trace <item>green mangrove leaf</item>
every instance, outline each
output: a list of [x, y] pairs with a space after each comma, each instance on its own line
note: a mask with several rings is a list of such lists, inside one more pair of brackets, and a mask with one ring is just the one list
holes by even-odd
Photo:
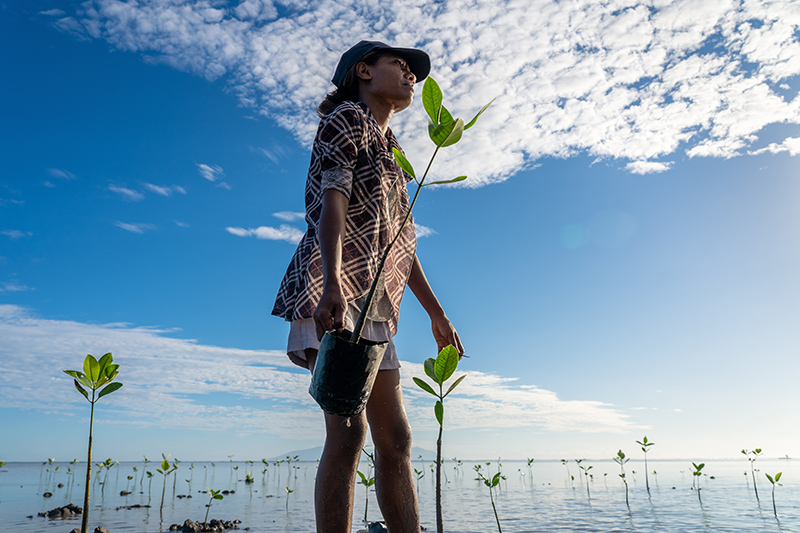
[[100, 374], [103, 375], [105, 374], [105, 369], [112, 361], [112, 355], [110, 352], [105, 354], [100, 358], [98, 362], [99, 366]]
[[423, 86], [422, 97], [424, 107], [432, 122], [439, 124], [439, 117], [443, 96], [440, 88], [433, 78], [428, 76]]
[[426, 187], [431, 185], [446, 184], [458, 182], [463, 181], [468, 178], [466, 177], [468, 176], [461, 176], [448, 180], [443, 180], [427, 183], [424, 186]]
[[80, 376], [76, 378], [79, 383], [90, 389], [95, 390], [96, 388], [94, 384], [88, 377], [84, 375], [80, 375]]
[[416, 175], [414, 171], [413, 167], [401, 151], [393, 147], [392, 150], [396, 160], [401, 169], [410, 175], [416, 180]]
[[496, 99], [493, 99], [483, 107], [476, 115], [464, 128], [466, 130], [472, 127], [476, 122], [478, 118], [495, 100]]
[[463, 380], [467, 375], [465, 373], [464, 375], [458, 378], [449, 388], [444, 397], [447, 397]]
[[782, 475], [782, 472], [780, 472], [775, 475], [775, 482], [777, 483], [780, 479]]
[[424, 370], [427, 376], [431, 378], [435, 382], [438, 384], [439, 382], [437, 379], [435, 372], [435, 360], [432, 358], [427, 358], [424, 364]]
[[434, 396], [438, 397], [438, 395], [428, 383], [419, 378], [415, 377], [413, 377], [414, 382], [422, 389], [431, 394]]
[[775, 484], [775, 480], [767, 473], [765, 473], [765, 474], [769, 481], [773, 484]]
[[114, 378], [118, 373], [119, 365], [117, 364], [110, 364], [106, 366], [105, 371], [105, 376], [109, 378], [109, 381], [114, 379]]
[[367, 479], [365, 475], [360, 471], [357, 471], [357, 474], [360, 476], [362, 484], [366, 485], [367, 483]]
[[455, 119], [454, 118], [444, 105], [442, 105], [441, 108], [440, 117], [440, 121], [438, 121], [442, 124], [446, 124], [454, 121]]
[[463, 120], [459, 118], [455, 120], [454, 126], [452, 130], [445, 140], [440, 146], [444, 147], [452, 145], [458, 142], [461, 138], [463, 134], [464, 130], [464, 124]]
[[444, 408], [443, 403], [439, 400], [438, 399], [435, 405], [435, 415], [440, 427], [443, 426], [443, 420]]
[[452, 132], [456, 124], [456, 121], [445, 124], [435, 125], [429, 125], [429, 136], [435, 145], [442, 147], [444, 143]]
[[89, 400], [88, 392], [81, 387], [76, 378], [74, 381], [75, 388], [88, 400]]
[[74, 378], [79, 378], [77, 377], [83, 376], [83, 373], [79, 371], [73, 370], [63, 370], [63, 372], [70, 376]]
[[116, 383], [111, 383], [99, 392], [98, 399], [106, 395], [114, 392], [123, 386], [123, 384], [119, 382], [114, 382]]
[[99, 375], [99, 364], [97, 360], [91, 354], [87, 354], [87, 355], [84, 361], [83, 368], [84, 373], [88, 379], [92, 382], [98, 381]]
[[492, 487], [496, 487], [499, 483], [500, 479], [500, 471], [493, 476], [491, 484]]
[[450, 378], [456, 369], [458, 364], [458, 352], [452, 345], [448, 345], [439, 352], [435, 362], [435, 373], [437, 378], [437, 382], [442, 384]]

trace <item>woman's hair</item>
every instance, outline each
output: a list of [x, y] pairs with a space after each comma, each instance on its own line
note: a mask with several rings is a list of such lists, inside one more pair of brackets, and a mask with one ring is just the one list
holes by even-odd
[[327, 116], [330, 113], [340, 104], [346, 101], [351, 101], [355, 102], [359, 100], [359, 78], [356, 73], [357, 64], [362, 62], [368, 65], [374, 65], [384, 53], [380, 49], [367, 54], [357, 62], [348, 70], [340, 87], [329, 93], [326, 96], [318, 106], [316, 111], [320, 118]]

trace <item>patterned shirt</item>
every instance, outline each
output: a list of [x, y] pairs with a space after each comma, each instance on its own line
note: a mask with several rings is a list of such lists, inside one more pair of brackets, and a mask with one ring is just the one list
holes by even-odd
[[[281, 284], [272, 313], [289, 321], [312, 317], [323, 291], [323, 273], [318, 234], [323, 192], [329, 189], [341, 191], [349, 199], [342, 253], [342, 290], [348, 303], [365, 297], [375, 277], [381, 257], [391, 240], [396, 235], [409, 208], [409, 196], [405, 185], [413, 178], [397, 167], [391, 148], [401, 149], [390, 129], [383, 135], [365, 104], [346, 101], [321, 120], [314, 142], [305, 190], [305, 201], [307, 229], [294, 254]], [[383, 295], [377, 295], [371, 307], [376, 307], [379, 299], [388, 304], [380, 306], [388, 310], [387, 317], [392, 333], [396, 333], [399, 306], [415, 258], [416, 240], [413, 222], [411, 216], [387, 259], [379, 284], [383, 289]]]

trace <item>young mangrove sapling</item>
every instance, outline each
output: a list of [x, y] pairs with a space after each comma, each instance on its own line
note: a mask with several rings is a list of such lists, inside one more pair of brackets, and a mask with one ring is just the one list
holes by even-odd
[[413, 167], [404, 154], [394, 147], [393, 152], [398, 165], [404, 171], [414, 179], [418, 186], [405, 217], [397, 233], [385, 250], [381, 258], [373, 281], [349, 341], [355, 344], [359, 341], [372, 300], [387, 259], [394, 244], [400, 236], [410, 216], [422, 188], [432, 185], [453, 183], [465, 180], [467, 176], [461, 176], [447, 180], [443, 180], [426, 183], [426, 179], [434, 159], [440, 149], [458, 143], [464, 132], [473, 126], [481, 114], [490, 106], [494, 99], [483, 107], [470, 122], [465, 124], [463, 119], [453, 117], [443, 104], [443, 95], [440, 88], [433, 78], [429, 76], [424, 82], [422, 94], [423, 105], [428, 116], [428, 135], [436, 147], [421, 179], [417, 177]]
[[754, 482], [754, 489], [757, 501], [760, 501], [757, 488], [757, 483], [755, 473], [754, 464], [759, 455], [763, 452], [761, 448], [757, 448], [749, 452], [747, 449], [742, 449], [741, 453], [745, 455], [750, 463], [751, 469], [752, 478]]
[[629, 499], [628, 494], [628, 486], [624, 468], [624, 464], [629, 460], [621, 449], [620, 449], [617, 454], [613, 459], [620, 465], [620, 472], [619, 476], [622, 480], [624, 484], [625, 488], [625, 493], [626, 505], [630, 511]]
[[502, 476], [500, 471], [494, 474], [490, 479], [483, 475], [480, 464], [475, 464], [474, 469], [479, 477], [489, 489], [490, 497], [499, 533], [502, 533], [501, 527], [493, 495], [493, 489], [498, 487], [501, 479], [506, 479]]
[[700, 489], [701, 490], [700, 486], [699, 477], [703, 474], [701, 472], [705, 465], [703, 462], [699, 464], [692, 462], [692, 466], [693, 468], [692, 472], [693, 478], [693, 485], [697, 492], [698, 498], [702, 504], [700, 493]]
[[[122, 387], [122, 383], [113, 381], [118, 374], [119, 364], [113, 364], [113, 357], [111, 353], [106, 353], [98, 360], [90, 354], [85, 357], [83, 365], [83, 371], [71, 370], [63, 370], [66, 374], [74, 378], [74, 385], [78, 392], [82, 394], [91, 405], [87, 460], [87, 467], [81, 533], [87, 533], [91, 476], [93, 428], [93, 419], [94, 405], [100, 398], [113, 392]], [[91, 398], [87, 390], [91, 390]]]
[[650, 446], [654, 445], [654, 443], [649, 441], [645, 435], [642, 441], [636, 441], [636, 443], [640, 445], [642, 450], [644, 453], [645, 466], [646, 482], [646, 488], [649, 495], [650, 493], [649, 480], [648, 473], [647, 456], [648, 450]]
[[775, 501], [775, 485], [781, 486], [782, 485], [779, 481], [782, 475], [782, 472], [778, 472], [773, 478], [770, 474], [765, 473], [765, 475], [772, 485], [772, 497], [773, 507], [774, 513], [777, 519], [777, 513]]
[[215, 490], [209, 488], [208, 491], [210, 498], [204, 519], [204, 525], [208, 525], [208, 517], [211, 505], [214, 499], [221, 500], [223, 499], [223, 495], [222, 495], [220, 490]]
[[456, 369], [459, 361], [459, 354], [455, 347], [448, 345], [439, 352], [436, 359], [430, 358], [424, 362], [424, 371], [438, 386], [438, 393], [425, 381], [417, 377], [413, 378], [414, 382], [422, 389], [437, 398], [434, 408], [435, 416], [439, 426], [437, 445], [436, 476], [436, 511], [437, 533], [444, 533], [443, 525], [441, 495], [441, 471], [442, 462], [441, 455], [444, 409], [443, 401], [461, 382], [467, 375], [462, 375], [444, 392], [444, 383], [452, 376]]

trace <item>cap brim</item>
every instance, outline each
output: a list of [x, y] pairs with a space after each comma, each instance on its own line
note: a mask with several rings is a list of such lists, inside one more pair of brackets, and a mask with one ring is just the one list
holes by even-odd
[[382, 50], [385, 52], [394, 53], [406, 60], [410, 69], [414, 74], [417, 82], [424, 80], [429, 75], [431, 68], [430, 58], [427, 53], [419, 49], [403, 48], [390, 48]]

